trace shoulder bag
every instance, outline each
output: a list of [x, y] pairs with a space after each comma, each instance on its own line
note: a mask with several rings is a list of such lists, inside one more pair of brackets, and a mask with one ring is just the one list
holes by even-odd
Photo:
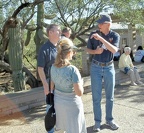
[[[49, 131], [55, 126], [56, 122], [56, 115], [54, 105], [54, 95], [51, 91], [51, 84], [50, 86], [51, 80], [51, 74], [49, 77], [49, 92], [50, 92], [46, 97], [46, 103], [50, 105], [51, 106], [48, 111], [45, 117], [44, 123], [45, 121], [45, 127], [46, 131]], [[50, 71], [49, 69], [49, 73], [50, 75]]]

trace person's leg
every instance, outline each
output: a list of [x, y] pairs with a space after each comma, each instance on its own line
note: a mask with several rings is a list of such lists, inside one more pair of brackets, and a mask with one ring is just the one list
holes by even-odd
[[139, 74], [137, 70], [137, 69], [134, 68], [133, 70], [136, 78], [136, 81], [140, 81], [140, 79], [141, 79]]
[[134, 85], [138, 85], [135, 83], [136, 79], [133, 69], [130, 69], [127, 74], [130, 76], [131, 84]]
[[139, 73], [136, 68], [132, 69], [134, 70], [134, 74], [136, 79], [136, 83], [140, 85], [143, 84], [140, 80], [141, 80]]
[[115, 72], [113, 64], [112, 65], [105, 67], [104, 68], [104, 83], [106, 98], [106, 123], [111, 129], [116, 130], [120, 127], [114, 122], [112, 114], [113, 108], [114, 95], [115, 79]]
[[113, 107], [114, 93], [115, 79], [115, 72], [113, 64], [112, 65], [105, 67], [104, 68], [104, 85], [106, 97], [106, 121], [112, 121], [113, 119], [112, 113]]
[[101, 116], [102, 118], [101, 107], [101, 101], [102, 85], [102, 71], [101, 67], [96, 65], [92, 63], [91, 68], [90, 74], [91, 76], [91, 82], [92, 96], [93, 102], [94, 118], [96, 126], [96, 128], [99, 128], [100, 130]]

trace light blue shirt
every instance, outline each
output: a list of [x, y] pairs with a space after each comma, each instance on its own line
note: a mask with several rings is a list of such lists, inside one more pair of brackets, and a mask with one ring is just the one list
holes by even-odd
[[73, 90], [73, 85], [74, 83], [78, 83], [81, 82], [81, 76], [79, 71], [78, 68], [74, 67], [76, 66], [71, 65], [60, 68], [58, 68], [53, 65], [51, 68], [51, 79], [54, 83], [55, 85], [55, 89], [57, 89], [59, 91], [67, 93], [71, 93], [75, 90]]

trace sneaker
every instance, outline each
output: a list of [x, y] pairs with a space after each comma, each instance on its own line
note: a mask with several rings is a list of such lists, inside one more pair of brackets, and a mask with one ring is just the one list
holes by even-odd
[[98, 132], [100, 131], [100, 124], [95, 124], [93, 127], [93, 131]]
[[141, 81], [137, 81], [137, 84], [142, 85], [143, 83]]
[[111, 129], [116, 130], [120, 127], [113, 121], [109, 121], [111, 122], [106, 122], [106, 126], [107, 124]]
[[132, 87], [133, 86], [137, 86], [138, 85], [134, 82], [131, 82]]

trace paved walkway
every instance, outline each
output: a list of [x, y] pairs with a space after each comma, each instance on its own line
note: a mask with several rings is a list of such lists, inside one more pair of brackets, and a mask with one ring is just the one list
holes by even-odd
[[[129, 87], [129, 83], [127, 83], [120, 85], [116, 86], [115, 91], [115, 96], [114, 109], [113, 111], [115, 120], [120, 126], [119, 130], [113, 131], [106, 126], [105, 123], [104, 116], [105, 118], [105, 96], [103, 91], [102, 109], [103, 113], [102, 129], [99, 133], [144, 133], [144, 85], [134, 87], [130, 86]], [[0, 118], [0, 133], [46, 133], [44, 126], [44, 121], [45, 110], [45, 106], [41, 106], [12, 115], [6, 117]], [[82, 96], [83, 101], [84, 105], [85, 115], [87, 126], [88, 133], [93, 133], [92, 129], [93, 123], [94, 125], [93, 114], [92, 103], [91, 92], [88, 92]], [[142, 78], [143, 83], [144, 82], [144, 78]]]

